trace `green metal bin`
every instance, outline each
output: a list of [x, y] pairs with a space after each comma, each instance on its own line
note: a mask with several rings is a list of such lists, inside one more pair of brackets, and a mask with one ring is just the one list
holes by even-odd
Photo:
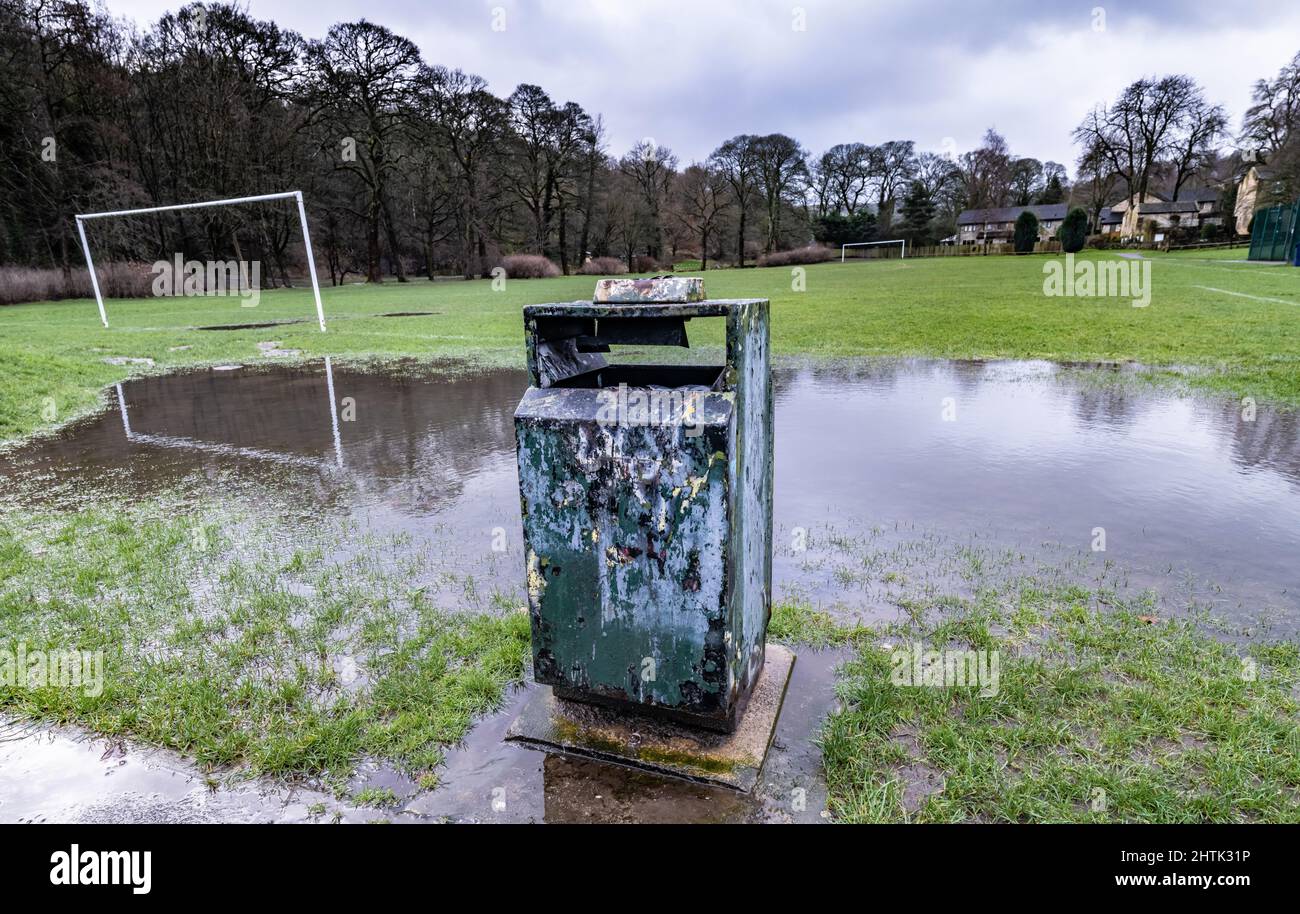
[[[773, 401], [769, 357], [769, 303], [765, 300], [704, 300], [701, 279], [663, 278], [652, 280], [601, 280], [594, 301], [531, 306], [524, 309], [530, 384], [515, 414], [535, 680], [553, 686], [558, 697], [650, 712], [714, 730], [732, 731], [763, 665], [771, 586]], [[614, 346], [687, 346], [686, 325], [706, 318], [726, 321], [725, 365], [611, 364], [603, 357]]]

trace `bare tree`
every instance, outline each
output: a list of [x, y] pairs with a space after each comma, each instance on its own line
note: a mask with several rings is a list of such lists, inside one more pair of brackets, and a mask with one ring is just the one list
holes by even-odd
[[336, 169], [357, 176], [368, 190], [365, 209], [367, 232], [367, 280], [381, 283], [380, 254], [380, 225], [386, 225], [392, 261], [400, 282], [405, 278], [387, 193], [390, 177], [399, 166], [404, 153], [398, 136], [408, 129], [410, 115], [416, 104], [417, 80], [423, 65], [415, 44], [381, 26], [364, 21], [333, 25], [324, 40], [309, 43], [306, 54], [307, 69], [311, 75], [307, 90], [312, 103], [312, 118], [327, 125], [322, 147], [334, 158]]
[[966, 206], [973, 209], [1006, 206], [1010, 192], [1012, 159], [1006, 139], [991, 127], [985, 134], [980, 147], [962, 154], [959, 160]]
[[1225, 134], [1228, 122], [1226, 113], [1221, 106], [1208, 104], [1199, 94], [1199, 90], [1182, 108], [1177, 134], [1169, 143], [1169, 158], [1174, 170], [1172, 199], [1176, 201], [1183, 186], [1191, 177], [1209, 171], [1217, 161], [1217, 143]]
[[1013, 205], [1022, 206], [1027, 206], [1031, 204], [1035, 195], [1040, 188], [1043, 176], [1043, 165], [1039, 160], [1028, 157], [1013, 159], [1010, 168], [1010, 191]]
[[634, 271], [636, 251], [643, 243], [646, 236], [647, 222], [639, 193], [640, 189], [635, 178], [616, 167], [611, 174], [611, 192], [608, 196], [605, 214], [609, 243], [621, 247], [629, 271]]
[[921, 185], [926, 196], [935, 203], [937, 212], [951, 216], [957, 214], [961, 204], [962, 172], [951, 158], [931, 152], [923, 152], [916, 158], [915, 181]]
[[416, 144], [408, 171], [411, 199], [411, 209], [420, 239], [426, 277], [433, 279], [437, 271], [436, 252], [439, 246], [455, 237], [458, 231], [455, 181], [456, 167], [446, 146], [437, 142], [422, 142]]
[[667, 147], [658, 145], [649, 140], [643, 140], [635, 145], [619, 162], [619, 170], [632, 181], [639, 194], [642, 210], [641, 214], [645, 225], [643, 235], [647, 240], [647, 252], [652, 258], [659, 259], [663, 249], [663, 204], [676, 171], [677, 159]]
[[915, 172], [914, 141], [891, 140], [873, 148], [871, 156], [871, 171], [877, 197], [877, 210], [882, 232], [887, 232], [893, 217], [894, 202], [899, 194], [907, 187]]
[[812, 206], [818, 218], [828, 215], [836, 210], [835, 196], [833, 188], [833, 165], [828, 152], [817, 158], [809, 157], [807, 164], [808, 179], [805, 183], [805, 194], [812, 199]]
[[1084, 204], [1088, 209], [1092, 226], [1096, 227], [1100, 225], [1100, 213], [1112, 197], [1120, 180], [1108, 157], [1100, 146], [1094, 143], [1085, 149], [1078, 162], [1078, 180], [1071, 192], [1072, 201]]
[[873, 172], [873, 148], [863, 143], [845, 143], [831, 147], [820, 159], [817, 167], [829, 184], [830, 197], [839, 211], [846, 215], [854, 215], [865, 202]]
[[1271, 80], [1258, 80], [1253, 89], [1252, 104], [1244, 116], [1240, 140], [1242, 144], [1265, 154], [1275, 152], [1284, 147], [1300, 125], [1300, 52]]
[[4, 220], [16, 247], [28, 236], [26, 256], [59, 265], [66, 281], [70, 281], [73, 243], [70, 230], [77, 203], [93, 193], [95, 175], [109, 155], [103, 136], [110, 123], [102, 118], [110, 103], [112, 86], [105, 84], [113, 63], [108, 55], [115, 35], [107, 17], [80, 3], [44, 1], [0, 6], [0, 110], [4, 115], [0, 130], [0, 213], [13, 207]]
[[762, 188], [767, 208], [767, 235], [764, 249], [769, 252], [780, 244], [782, 208], [787, 204], [792, 193], [801, 189], [801, 182], [806, 174], [806, 151], [792, 138], [783, 134], [771, 134], [755, 139], [753, 144], [759, 184]]
[[532, 231], [528, 246], [537, 254], [544, 254], [551, 230], [547, 222], [553, 190], [550, 150], [553, 144], [557, 118], [555, 104], [541, 87], [530, 84], [520, 84], [506, 101], [509, 111], [511, 132], [508, 138], [509, 164], [503, 171], [505, 181], [532, 217]]
[[738, 211], [737, 266], [744, 267], [747, 217], [760, 191], [759, 168], [756, 146], [758, 138], [752, 135], [739, 135], [726, 141], [711, 154], [708, 164], [725, 178]]
[[485, 79], [441, 66], [423, 70], [420, 82], [420, 104], [434, 141], [446, 143], [455, 171], [454, 185], [460, 226], [460, 255], [465, 277], [487, 275], [489, 267], [487, 245], [499, 195], [498, 182], [493, 179], [498, 166], [502, 135], [507, 123], [505, 104], [487, 91]]
[[701, 254], [701, 270], [708, 270], [709, 244], [715, 237], [720, 222], [728, 204], [728, 185], [724, 176], [706, 165], [692, 164], [678, 177], [676, 191], [676, 215], [684, 227], [698, 238]]
[[1107, 164], [1124, 182], [1129, 199], [1139, 202], [1147, 195], [1154, 171], [1163, 158], [1182, 160], [1186, 148], [1187, 177], [1200, 165], [1204, 147], [1213, 141], [1222, 130], [1222, 109], [1206, 104], [1200, 86], [1188, 76], [1176, 75], [1158, 79], [1144, 78], [1130, 84], [1110, 106], [1098, 105], [1073, 132], [1074, 139], [1087, 150], [1104, 158]]

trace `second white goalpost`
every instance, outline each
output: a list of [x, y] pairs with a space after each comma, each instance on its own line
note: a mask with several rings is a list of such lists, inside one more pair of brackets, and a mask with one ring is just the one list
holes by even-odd
[[905, 239], [892, 240], [843, 244], [841, 254], [841, 263], [845, 262], [847, 249], [851, 247], [863, 247], [885, 245], [900, 245], [900, 259], [906, 258], [906, 243]]
[[321, 297], [303, 199], [301, 191], [286, 192], [202, 202], [83, 214], [77, 214], [75, 218], [94, 293], [103, 325], [108, 328], [108, 320], [83, 222], [89, 220], [138, 215], [287, 199], [292, 199], [296, 201], [303, 239], [306, 259], [310, 276], [320, 330], [324, 332], [326, 328]]

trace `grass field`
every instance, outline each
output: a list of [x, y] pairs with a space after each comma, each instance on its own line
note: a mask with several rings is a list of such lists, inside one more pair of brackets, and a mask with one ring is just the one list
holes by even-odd
[[[422, 549], [234, 502], [210, 504], [156, 497], [132, 505], [91, 504], [64, 511], [0, 511], [0, 644], [104, 651], [111, 675], [95, 697], [56, 688], [0, 688], [3, 712], [177, 748], [206, 766], [232, 766], [245, 773], [320, 778], [342, 792], [359, 759], [383, 759], [432, 787], [444, 752], [524, 674], [528, 619], [494, 594], [486, 610], [452, 598], [439, 605], [414, 586]], [[1189, 622], [1170, 621], [1160, 608], [1049, 581], [972, 581], [973, 598], [918, 592], [894, 627], [848, 628], [811, 606], [783, 599], [773, 610], [773, 639], [853, 650], [840, 678], [840, 703], [820, 736], [833, 817], [845, 821], [1294, 820], [1300, 791], [1299, 657], [1294, 642], [1229, 648]], [[1292, 406], [1300, 405], [1300, 270], [1240, 263], [1241, 251], [1152, 256], [1152, 303], [1135, 309], [1128, 298], [1052, 298], [1044, 295], [1044, 257], [951, 258], [808, 266], [805, 291], [794, 291], [788, 267], [708, 273], [710, 297], [770, 297], [777, 357], [920, 356], [1142, 362], [1157, 380]], [[105, 386], [136, 373], [205, 364], [264, 361], [256, 344], [273, 340], [305, 358], [463, 360], [494, 365], [523, 365], [522, 305], [591, 298], [591, 276], [510, 282], [498, 293], [486, 282], [419, 282], [325, 289], [329, 332], [318, 331], [309, 289], [266, 292], [255, 309], [226, 298], [108, 301], [111, 328], [101, 328], [93, 301], [0, 307], [0, 440], [13, 440], [66, 421], [100, 403]], [[890, 647], [912, 641], [1001, 652], [1001, 691], [878, 687], [890, 672]], [[235, 331], [203, 331], [202, 325], [294, 320], [302, 323]], [[700, 329], [695, 345], [720, 346], [719, 332]], [[354, 660], [362, 679], [354, 684], [340, 662]], [[428, 316], [383, 318], [393, 311], [432, 311]], [[152, 360], [154, 365], [106, 363], [114, 357]], [[1244, 658], [1259, 675], [1242, 676]]]
[[[1240, 263], [1241, 250], [1153, 256], [1151, 306], [1135, 309], [1129, 299], [1044, 296], [1044, 256], [894, 260], [809, 266], [805, 292], [793, 291], [790, 268], [709, 272], [705, 288], [711, 297], [766, 297], [772, 299], [774, 348], [778, 356], [911, 356], [1044, 359], [1064, 361], [1134, 360], [1174, 374], [1196, 387], [1293, 405], [1300, 404], [1300, 270]], [[105, 364], [106, 357], [151, 358], [159, 368], [262, 359], [255, 344], [274, 339], [308, 357], [323, 355], [359, 359], [399, 357], [467, 359], [501, 365], [523, 365], [521, 306], [545, 301], [590, 299], [592, 277], [565, 277], [546, 280], [514, 280], [497, 292], [485, 281], [348, 286], [323, 290], [330, 331], [319, 333], [309, 289], [267, 291], [256, 308], [242, 308], [236, 299], [151, 299], [107, 302], [111, 328], [102, 328], [91, 300], [0, 307], [0, 441], [56, 424], [98, 403], [103, 387], [143, 368]], [[306, 323], [239, 331], [199, 331], [197, 326], [282, 320], [305, 317]], [[434, 311], [426, 317], [380, 318], [391, 311]], [[1115, 259], [1111, 254], [1088, 254], [1085, 259]], [[719, 343], [705, 334], [696, 343]]]

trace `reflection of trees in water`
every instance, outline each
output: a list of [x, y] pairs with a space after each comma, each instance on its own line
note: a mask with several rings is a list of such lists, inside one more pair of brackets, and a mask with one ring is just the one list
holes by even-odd
[[774, 386], [777, 399], [781, 399], [802, 381], [811, 379], [819, 389], [853, 388], [886, 393], [896, 390], [903, 380], [930, 382], [947, 395], [970, 394], [997, 378], [989, 378], [990, 362], [974, 360], [951, 360], [924, 358], [857, 358], [819, 363], [796, 369], [779, 369], [774, 372]]
[[977, 390], [986, 380], [987, 365], [983, 362], [973, 361], [954, 361], [946, 364], [947, 375], [954, 381], [960, 393], [969, 394]]
[[[1282, 473], [1295, 483], [1300, 484], [1300, 414], [1258, 406], [1255, 421], [1243, 421], [1242, 406], [1238, 401], [1216, 398], [1194, 400], [1193, 413], [1198, 424], [1211, 426], [1220, 438], [1230, 443], [1232, 461], [1241, 468], [1267, 468]], [[1100, 425], [1122, 429], [1141, 421], [1142, 415], [1154, 400], [1150, 396], [1136, 395], [1124, 388], [1105, 385], [1089, 385], [1069, 387], [1073, 413], [1084, 426]]]
[[[202, 476], [211, 486], [270, 487], [307, 498], [313, 506], [327, 506], [365, 496], [384, 501], [401, 514], [428, 514], [459, 497], [468, 478], [514, 455], [513, 411], [527, 383], [523, 372], [500, 371], [444, 376], [411, 376], [335, 370], [335, 397], [355, 399], [356, 420], [339, 422], [346, 464], [341, 472], [334, 467], [333, 433], [325, 374], [317, 367], [222, 373], [206, 371], [143, 379], [123, 385], [133, 432], [169, 436], [221, 446], [251, 448], [288, 456], [297, 462], [285, 464], [235, 454], [137, 443], [127, 439], [114, 397], [108, 411], [0, 455], [0, 474], [14, 498], [36, 490], [57, 501], [82, 491], [145, 494], [171, 487], [187, 477]], [[870, 389], [885, 395], [908, 376], [974, 388], [989, 381], [984, 363], [881, 359], [824, 363], [774, 372], [778, 402], [797, 397], [801, 408], [814, 408], [818, 397], [795, 392], [806, 383], [820, 389]], [[1197, 400], [1196, 418], [1230, 441], [1232, 460], [1242, 468], [1268, 467], [1300, 484], [1300, 414], [1259, 407], [1254, 423], [1242, 421], [1236, 400]], [[1069, 384], [1061, 386], [1080, 425], [1130, 429], [1155, 402], [1148, 396], [1108, 384]]]
[[907, 361], [895, 359], [854, 359], [842, 361], [821, 361], [797, 368], [782, 368], [774, 370], [774, 395], [778, 400], [809, 379], [817, 389], [854, 388], [866, 387], [875, 390], [891, 390], [904, 372], [919, 372], [922, 366], [929, 363]]
[[1272, 469], [1283, 474], [1294, 483], [1300, 484], [1300, 413], [1280, 411], [1262, 407], [1257, 408], [1254, 421], [1243, 421], [1241, 403], [1229, 401], [1214, 409], [1214, 418], [1222, 430], [1231, 437], [1233, 461], [1239, 466], [1252, 469], [1263, 467]]
[[1071, 384], [1068, 388], [1072, 411], [1079, 423], [1085, 427], [1102, 426], [1121, 430], [1132, 425], [1143, 411], [1143, 406], [1130, 390], [1103, 382], [1096, 384]]
[[[460, 494], [465, 478], [479, 472], [492, 460], [513, 457], [515, 450], [513, 413], [528, 382], [524, 372], [498, 371], [429, 381], [369, 375], [351, 375], [342, 380], [336, 378], [336, 395], [357, 398], [357, 422], [341, 424], [349, 471], [361, 477], [359, 481], [390, 501], [400, 499], [418, 514], [431, 511]], [[347, 392], [356, 378], [360, 385], [354, 395]]]
[[[108, 485], [115, 492], [142, 494], [167, 488], [196, 473], [217, 481], [234, 471], [239, 483], [310, 492], [321, 503], [331, 504], [342, 486], [381, 497], [404, 512], [427, 513], [460, 495], [465, 477], [479, 471], [490, 460], [514, 454], [513, 411], [527, 382], [523, 372], [499, 371], [440, 377], [400, 376], [335, 370], [335, 398], [355, 400], [355, 421], [339, 421], [345, 467], [336, 469], [332, 421], [325, 374], [320, 369], [284, 368], [271, 371], [198, 372], [138, 380], [122, 386], [132, 433], [170, 438], [177, 446], [165, 447], [128, 439], [116, 403], [106, 412], [0, 458], [0, 476], [63, 481], [54, 491]], [[270, 456], [264, 459], [202, 447], [255, 449]]]

